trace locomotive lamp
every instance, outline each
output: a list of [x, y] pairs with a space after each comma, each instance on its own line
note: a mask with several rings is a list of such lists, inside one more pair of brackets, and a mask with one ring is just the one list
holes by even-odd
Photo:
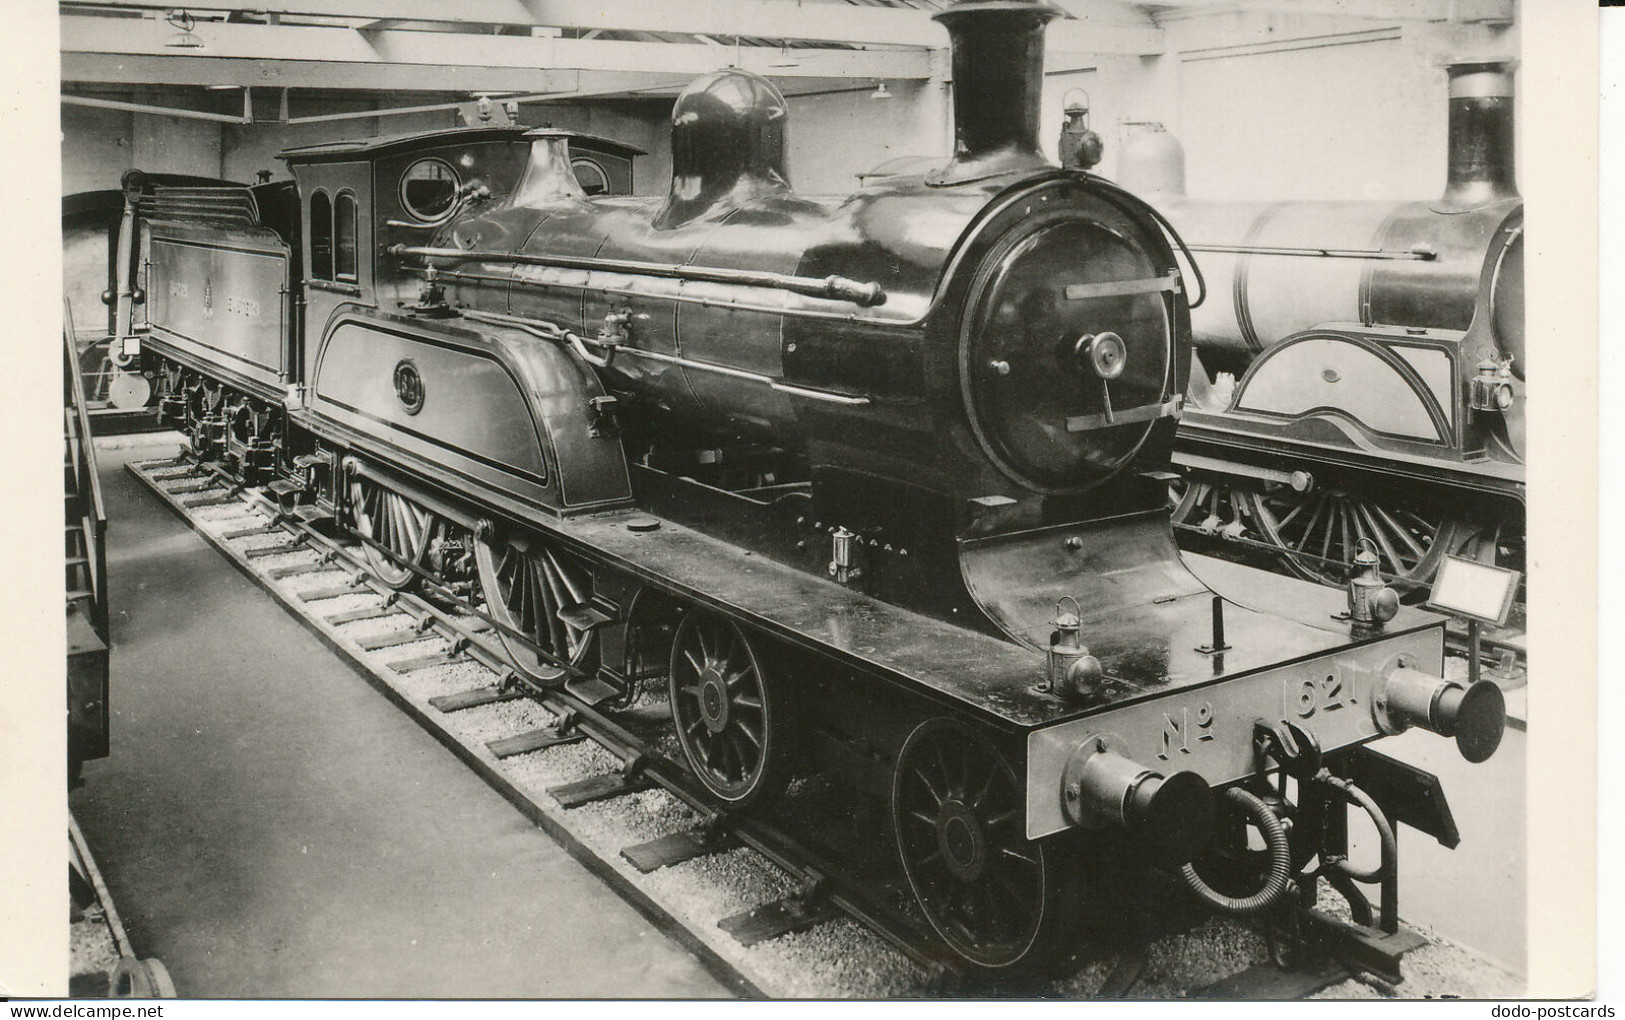
[[1099, 135], [1089, 128], [1089, 97], [1082, 89], [1071, 89], [1063, 99], [1064, 119], [1058, 142], [1059, 161], [1064, 169], [1089, 170], [1101, 161], [1103, 154], [1103, 142]]
[[1110, 734], [1089, 737], [1069, 756], [1062, 777], [1061, 797], [1065, 814], [1070, 823], [1088, 829], [1118, 828], [1135, 837], [1145, 852], [1159, 865], [1174, 866], [1186, 863], [1206, 847], [1212, 835], [1215, 810], [1212, 788], [1196, 772], [1184, 771], [1165, 776], [1134, 761], [1123, 752], [1122, 741]]
[[1380, 563], [1374, 542], [1367, 537], [1359, 540], [1359, 549], [1354, 557], [1348, 583], [1348, 617], [1355, 625], [1379, 628], [1397, 614], [1399, 606], [1397, 593], [1386, 585], [1378, 569]]
[[1477, 365], [1477, 375], [1471, 380], [1469, 403], [1472, 410], [1486, 412], [1505, 412], [1512, 407], [1515, 397], [1511, 379], [1512, 358], [1498, 359], [1491, 354]]
[[[1052, 622], [1053, 630], [1047, 656], [1047, 678], [1044, 690], [1065, 697], [1081, 699], [1097, 693], [1104, 678], [1103, 666], [1081, 641], [1081, 624], [1079, 606], [1074, 598], [1066, 596], [1056, 602], [1056, 617]], [[1071, 604], [1071, 610], [1065, 608], [1066, 602]]]

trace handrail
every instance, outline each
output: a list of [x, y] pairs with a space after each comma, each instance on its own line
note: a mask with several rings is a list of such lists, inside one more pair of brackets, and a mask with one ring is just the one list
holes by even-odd
[[412, 256], [429, 261], [485, 261], [656, 277], [777, 289], [808, 296], [851, 302], [862, 307], [872, 307], [885, 303], [886, 295], [880, 284], [835, 276], [816, 278], [764, 271], [683, 265], [610, 258], [541, 254], [513, 251], [411, 246], [396, 243], [387, 250], [396, 257]]
[[[72, 314], [68, 301], [64, 297], [64, 330], [65, 352], [69, 359], [69, 373], [78, 428], [78, 432], [85, 455], [82, 462], [88, 465], [94, 463], [94, 454], [90, 447], [92, 436], [87, 407], [87, 401], [79, 368]], [[88, 485], [94, 519], [100, 523], [106, 523], [106, 514], [98, 476], [94, 470], [88, 470]]]
[[71, 306], [64, 296], [63, 309], [64, 364], [70, 406], [64, 408], [66, 439], [70, 444], [76, 484], [80, 493], [88, 497], [88, 513], [78, 522], [85, 539], [85, 552], [88, 563], [92, 605], [91, 621], [104, 642], [108, 636], [108, 622], [105, 537], [107, 517], [95, 462], [92, 435], [82, 377], [80, 371]]

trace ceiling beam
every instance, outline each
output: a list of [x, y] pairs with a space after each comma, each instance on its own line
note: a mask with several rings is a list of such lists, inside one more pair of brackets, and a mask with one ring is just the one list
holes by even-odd
[[1192, 13], [1203, 13], [1235, 10], [1310, 15], [1333, 15], [1363, 20], [1509, 24], [1515, 21], [1516, 0], [1148, 0], [1149, 4], [1161, 8]]
[[[349, 18], [390, 23], [512, 25], [606, 31], [667, 32], [710, 35], [725, 42], [736, 36], [813, 42], [941, 48], [947, 45], [947, 33], [926, 10], [787, 0], [467, 0], [450, 5], [439, 0], [243, 0], [256, 10], [274, 14]], [[1052, 22], [1048, 34], [1051, 50], [1105, 54], [1151, 55], [1163, 52], [1162, 31], [1137, 7], [1112, 0], [1065, 0], [1064, 5], [1077, 19]], [[173, 4], [144, 0], [96, 0], [97, 6], [146, 11], [165, 10]], [[191, 11], [230, 10], [240, 6], [209, 0], [185, 7]]]
[[[654, 74], [702, 74], [718, 68], [718, 47], [703, 45], [458, 34], [395, 30], [367, 31], [339, 27], [200, 23], [193, 31], [205, 41], [204, 49], [178, 50], [164, 44], [176, 31], [160, 19], [136, 19], [65, 15], [60, 19], [62, 54], [101, 53], [177, 58], [177, 52], [193, 57], [320, 63], [417, 65], [426, 69], [448, 65], [471, 68], [633, 71]], [[931, 74], [928, 51], [799, 49], [794, 53], [793, 66], [787, 66], [777, 47], [741, 47], [736, 62], [746, 69], [781, 78], [811, 77], [881, 79], [922, 79]]]
[[514, 93], [636, 92], [659, 80], [658, 76], [637, 73], [535, 68], [495, 68], [449, 64], [434, 66], [307, 60], [267, 60], [263, 59], [63, 52], [60, 78], [65, 84], [199, 86], [217, 85], [383, 92]]

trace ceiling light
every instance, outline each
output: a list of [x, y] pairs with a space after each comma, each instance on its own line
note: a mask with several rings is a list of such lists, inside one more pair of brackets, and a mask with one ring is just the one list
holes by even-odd
[[187, 11], [169, 11], [165, 20], [179, 31], [166, 39], [162, 45], [172, 48], [202, 48], [205, 44], [203, 39], [192, 31], [195, 27], [195, 20]]
[[787, 40], [781, 43], [781, 52], [776, 60], [768, 65], [772, 68], [791, 68], [799, 66], [799, 62], [795, 60], [788, 50]]
[[889, 92], [888, 88], [885, 82], [880, 82], [874, 92], [869, 95], [869, 98], [873, 100], [889, 100], [893, 98], [893, 94]]

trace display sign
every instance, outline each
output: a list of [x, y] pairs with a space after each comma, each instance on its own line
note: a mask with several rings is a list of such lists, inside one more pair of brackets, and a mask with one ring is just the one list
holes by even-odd
[[1446, 556], [1439, 566], [1428, 601], [1424, 604], [1427, 608], [1497, 626], [1503, 625], [1514, 599], [1522, 573], [1453, 556]]

